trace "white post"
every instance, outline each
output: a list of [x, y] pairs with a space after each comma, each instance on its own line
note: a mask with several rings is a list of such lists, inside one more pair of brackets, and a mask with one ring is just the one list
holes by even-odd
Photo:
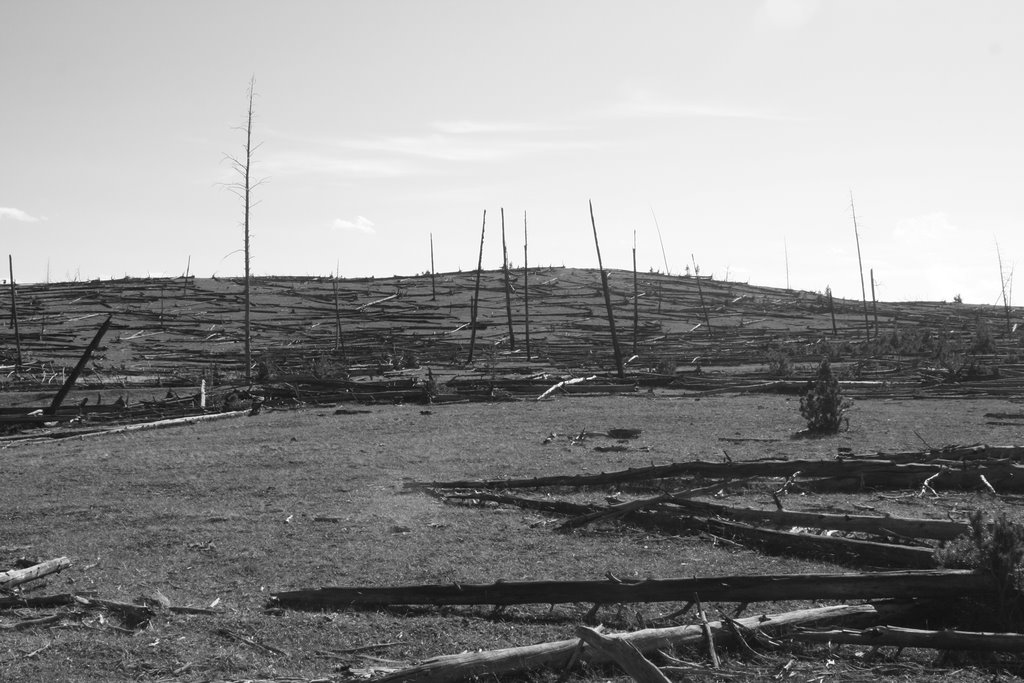
[[205, 410], [206, 406], [206, 383], [205, 379], [201, 379], [200, 390], [200, 408]]

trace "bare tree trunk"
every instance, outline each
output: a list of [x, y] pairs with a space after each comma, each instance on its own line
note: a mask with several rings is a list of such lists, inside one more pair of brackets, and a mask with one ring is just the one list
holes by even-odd
[[434, 250], [433, 237], [431, 232], [430, 234], [430, 246], [431, 268], [430, 275], [431, 273], [431, 290], [432, 294], [431, 301], [436, 301], [436, 292], [435, 271]]
[[713, 336], [712, 329], [706, 304], [704, 299], [702, 287], [700, 280], [700, 273], [693, 254], [691, 254], [691, 260], [693, 261], [694, 269], [694, 275], [698, 290], [699, 297], [703, 314], [704, 320], [708, 330], [709, 336]]
[[507, 317], [509, 337], [509, 349], [513, 351], [516, 347], [514, 332], [511, 301], [511, 285], [509, 269], [504, 217], [504, 211], [501, 207], [501, 224], [503, 259], [503, 271]]
[[251, 171], [254, 152], [259, 145], [253, 145], [252, 130], [254, 113], [255, 77], [250, 80], [248, 91], [248, 106], [245, 125], [239, 128], [244, 131], [245, 139], [242, 157], [227, 156], [241, 180], [228, 186], [243, 201], [244, 261], [244, 336], [245, 378], [247, 385], [252, 383], [251, 313], [251, 289], [250, 216], [252, 204], [251, 199], [252, 192], [263, 181], [254, 181]]
[[596, 226], [591, 201], [590, 206], [590, 213], [602, 282], [602, 286], [607, 312], [614, 356], [618, 377], [624, 378], [625, 374], [622, 355], [617, 336], [616, 331], [607, 273], [603, 268]]
[[863, 275], [863, 269], [858, 229], [852, 191], [850, 192], [851, 203], [851, 209], [853, 220], [858, 257], [858, 261], [864, 314], [864, 318], [866, 334], [866, 340], [870, 340], [870, 326], [867, 303], [865, 283]]
[[250, 219], [251, 197], [252, 123], [253, 114], [254, 76], [250, 83], [249, 92], [249, 103], [247, 115], [245, 153], [244, 178], [244, 271], [245, 282], [244, 291], [245, 306], [244, 319], [244, 329], [245, 375], [247, 384], [252, 384], [251, 325], [251, 286], [250, 253]]
[[467, 363], [472, 363], [475, 349], [477, 319], [481, 278], [482, 262], [486, 222], [486, 208], [483, 213], [479, 253], [474, 293], [471, 304], [471, 329], [470, 346]]
[[531, 356], [530, 335], [529, 302], [529, 296], [528, 277], [529, 273], [528, 266], [528, 239], [527, 216], [524, 210], [524, 244], [523, 248], [524, 256], [524, 263], [523, 267], [524, 273], [524, 282], [523, 289], [524, 297], [525, 339], [526, 355], [528, 361], [532, 360]]
[[838, 336], [835, 314], [834, 301], [830, 286], [826, 287], [826, 293], [831, 317], [833, 336]]
[[874, 337], [878, 339], [878, 327], [879, 329], [878, 319], [877, 302], [875, 288], [875, 281], [873, 273], [873, 269], [870, 269], [869, 274], [870, 274], [872, 298], [872, 307], [874, 323]]
[[638, 288], [636, 249], [636, 231], [634, 231], [634, 243], [632, 251], [633, 269], [633, 334], [632, 353], [635, 357], [637, 353], [637, 343], [639, 319], [638, 302], [639, 293]]
[[12, 318], [12, 322], [16, 345], [16, 370], [20, 370], [23, 362], [22, 356], [17, 309], [15, 282], [13, 272], [13, 257], [9, 254], [10, 283]]

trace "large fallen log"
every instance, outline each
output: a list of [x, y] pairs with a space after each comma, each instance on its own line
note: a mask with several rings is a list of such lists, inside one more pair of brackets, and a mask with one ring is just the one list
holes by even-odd
[[692, 514], [727, 517], [732, 519], [782, 527], [797, 526], [881, 535], [895, 535], [912, 538], [924, 538], [940, 540], [951, 540], [970, 532], [969, 524], [947, 520], [842, 514], [831, 514], [732, 507], [718, 504], [671, 496], [667, 498], [671, 508], [677, 508]]
[[[546, 667], [559, 667], [568, 664], [580, 641], [573, 639], [489, 651], [457, 654], [433, 658], [418, 665], [390, 674], [379, 680], [390, 683], [454, 683], [474, 677], [526, 671]], [[835, 606], [807, 609], [772, 615], [762, 615], [735, 620], [741, 627], [752, 629], [764, 629], [823, 622], [831, 622], [895, 614], [907, 607], [892, 605], [839, 605]], [[647, 629], [613, 636], [631, 644], [642, 654], [671, 649], [685, 644], [699, 642], [704, 636], [703, 624], [657, 629]], [[729, 628], [719, 621], [709, 623], [716, 639], [730, 640], [731, 636]], [[585, 647], [580, 654], [580, 660], [597, 663], [607, 661], [597, 650]]]
[[943, 650], [980, 650], [989, 651], [1024, 652], [1024, 634], [1016, 633], [971, 632], [950, 630], [932, 631], [890, 626], [877, 626], [868, 629], [858, 630], [797, 631], [787, 636], [792, 640], [807, 642], [847, 644], [925, 648], [931, 648]]
[[925, 480], [938, 474], [929, 484], [934, 488], [965, 488], [980, 487], [982, 475], [1000, 491], [1024, 490], [1024, 465], [1003, 461], [991, 461], [966, 463], [953, 461], [937, 461], [922, 463], [896, 463], [881, 459], [852, 459], [848, 460], [767, 460], [725, 463], [702, 461], [682, 462], [589, 475], [558, 475], [525, 479], [461, 480], [405, 483], [405, 488], [422, 488], [473, 489], [602, 486], [684, 476], [724, 480], [755, 477], [788, 478], [798, 474], [802, 477], [822, 480], [835, 479], [844, 485], [862, 488], [886, 488], [918, 486]]
[[0, 590], [8, 590], [16, 586], [60, 571], [72, 565], [68, 557], [59, 557], [22, 569], [15, 569], [0, 573]]
[[48, 435], [21, 439], [4, 444], [4, 448], [19, 445], [44, 442], [63, 439], [84, 438], [153, 429], [159, 429], [178, 426], [188, 426], [204, 422], [247, 416], [253, 414], [250, 409], [242, 410], [203, 414], [123, 425], [117, 427], [92, 430], [79, 430], [53, 433]]
[[[693, 534], [706, 532], [759, 547], [769, 552], [818, 558], [827, 557], [855, 564], [883, 567], [928, 568], [935, 567], [932, 549], [885, 543], [836, 536], [816, 535], [766, 529], [738, 522], [687, 515], [659, 510], [627, 509], [622, 514], [623, 521], [646, 528]], [[543, 500], [482, 492], [444, 495], [445, 500], [489, 501], [521, 507], [590, 518], [596, 507], [556, 500]]]
[[618, 580], [503, 582], [488, 584], [438, 584], [372, 587], [329, 587], [271, 594], [271, 604], [284, 607], [315, 610], [394, 605], [475, 605], [555, 604], [579, 602], [604, 604], [650, 602], [687, 602], [697, 593], [704, 602], [757, 602], [795, 600], [835, 600], [893, 598], [940, 598], [952, 595], [993, 595], [996, 590], [995, 582], [989, 574], [965, 570], [921, 570], [870, 573], [812, 574], [655, 579], [632, 582]]
[[[817, 558], [822, 557], [856, 564], [883, 567], [930, 568], [936, 566], [933, 549], [877, 542], [839, 536], [817, 535], [766, 529], [742, 523], [710, 518], [676, 516], [675, 527], [684, 530], [702, 529], [716, 535], [754, 545], [768, 552]], [[673, 529], [672, 515], [657, 513], [657, 528]]]
[[996, 446], [981, 444], [973, 445], [954, 445], [923, 451], [917, 451], [886, 453], [846, 454], [842, 457], [849, 459], [881, 459], [896, 463], [921, 462], [928, 462], [934, 460], [961, 461], [994, 460], [1024, 461], [1024, 446]]

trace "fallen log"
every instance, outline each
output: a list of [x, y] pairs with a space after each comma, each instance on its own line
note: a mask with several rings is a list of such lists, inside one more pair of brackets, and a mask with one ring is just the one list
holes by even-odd
[[[420, 664], [388, 675], [378, 680], [390, 683], [454, 683], [475, 677], [525, 671], [546, 667], [563, 667], [573, 655], [580, 641], [572, 639], [504, 649], [436, 657]], [[743, 627], [753, 629], [775, 628], [802, 624], [839, 621], [851, 618], [878, 617], [884, 614], [893, 614], [905, 608], [894, 605], [839, 605], [733, 620]], [[648, 629], [612, 636], [629, 643], [644, 654], [698, 642], [704, 637], [702, 624], [658, 629]], [[596, 663], [609, 661], [593, 648], [584, 648], [580, 656], [580, 660]], [[708, 624], [715, 632], [715, 637], [728, 641], [732, 632], [720, 621]]]
[[926, 648], [945, 650], [980, 650], [989, 651], [1024, 652], [1024, 634], [1016, 633], [973, 632], [949, 630], [932, 631], [890, 626], [878, 626], [861, 630], [844, 629], [821, 631], [797, 631], [788, 635], [789, 639], [804, 642], [809, 642], [903, 647]]
[[536, 400], [539, 401], [545, 398], [552, 393], [567, 386], [589, 381], [596, 379], [596, 374], [595, 376], [576, 378], [559, 382], [549, 388], [540, 395]]
[[58, 613], [49, 616], [17, 622], [10, 624], [0, 624], [0, 630], [22, 630], [37, 626], [47, 626], [57, 623], [63, 619], [66, 615]]
[[602, 656], [615, 662], [637, 683], [670, 683], [669, 679], [651, 662], [632, 645], [623, 639], [605, 636], [596, 630], [580, 625], [575, 633], [578, 637]]
[[58, 432], [45, 436], [23, 439], [5, 444], [4, 448], [16, 445], [21, 445], [63, 439], [82, 438], [123, 433], [144, 430], [190, 425], [206, 422], [251, 415], [252, 410], [244, 410], [205, 414], [199, 414], [190, 416], [130, 424], [107, 429], [80, 431]]
[[588, 475], [557, 475], [524, 479], [486, 480], [461, 480], [405, 483], [405, 488], [421, 488], [426, 487], [455, 489], [464, 488], [472, 489], [601, 486], [684, 476], [723, 480], [756, 477], [788, 478], [798, 473], [805, 478], [832, 479], [861, 488], [887, 488], [917, 486], [931, 475], [940, 474], [931, 486], [946, 488], [968, 488], [980, 486], [980, 476], [984, 476], [1000, 491], [1024, 490], [1024, 465], [1003, 461], [990, 461], [968, 464], [952, 461], [939, 461], [923, 463], [899, 463], [878, 459], [855, 459], [851, 460], [768, 460], [724, 463], [703, 461], [681, 462]]
[[970, 532], [969, 524], [945, 520], [842, 514], [831, 514], [732, 507], [670, 495], [648, 499], [661, 502], [667, 499], [671, 507], [706, 516], [711, 515], [781, 527], [797, 526], [881, 535], [895, 535], [912, 538], [926, 538], [940, 540], [951, 540]]
[[22, 569], [15, 569], [0, 573], [0, 590], [8, 590], [13, 587], [60, 571], [72, 565], [68, 557], [59, 557]]
[[504, 582], [489, 584], [438, 584], [372, 587], [329, 587], [271, 594], [271, 606], [316, 610], [395, 605], [490, 605], [503, 606], [521, 604], [683, 602], [691, 600], [696, 592], [704, 602], [757, 602], [795, 600], [837, 600], [887, 598], [940, 598], [952, 595], [993, 595], [996, 590], [995, 582], [989, 574], [965, 570], [919, 570], [868, 573], [822, 574], [799, 574], [658, 579], [629, 582], [619, 580]]
[[[629, 509], [621, 513], [621, 520], [643, 527], [680, 533], [698, 533], [705, 532], [757, 546], [769, 552], [818, 558], [824, 556], [855, 564], [884, 567], [931, 568], [935, 566], [932, 549], [833, 536], [817, 535], [765, 529], [739, 522], [685, 515], [660, 509], [649, 511], [641, 509]], [[491, 501], [504, 504], [591, 519], [601, 508], [564, 501], [535, 499], [481, 492], [443, 495], [445, 500]]]
[[[695, 518], [679, 517], [677, 523], [680, 529], [704, 528], [713, 534], [755, 545], [769, 552], [812, 557], [822, 557], [864, 565], [887, 567], [928, 568], [936, 566], [933, 549], [877, 542], [837, 536], [816, 535], [766, 529], [741, 523], [711, 518]], [[658, 528], [672, 528], [671, 515], [658, 514]]]
[[581, 515], [594, 512], [600, 509], [597, 505], [588, 505], [551, 499], [539, 499], [482, 492], [444, 494], [439, 492], [433, 493], [447, 502], [462, 501], [467, 503], [480, 502], [488, 502], [559, 514], [574, 515]]

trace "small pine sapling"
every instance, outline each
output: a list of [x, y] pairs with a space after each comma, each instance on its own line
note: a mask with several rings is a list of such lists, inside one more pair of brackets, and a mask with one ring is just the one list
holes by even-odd
[[838, 381], [833, 374], [829, 360], [826, 356], [821, 360], [815, 379], [810, 382], [806, 394], [801, 398], [800, 409], [801, 414], [807, 421], [809, 433], [837, 433], [844, 421], [844, 413], [850, 404], [843, 398]]

